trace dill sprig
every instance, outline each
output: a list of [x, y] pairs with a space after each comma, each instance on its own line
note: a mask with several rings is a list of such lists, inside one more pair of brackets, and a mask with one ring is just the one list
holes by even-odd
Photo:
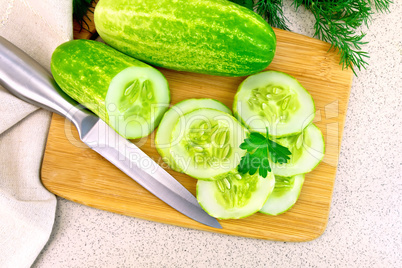
[[255, 4], [255, 8], [257, 13], [261, 15], [271, 26], [282, 29], [290, 31], [290, 30], [287, 25], [288, 20], [286, 18], [283, 13], [283, 1], [281, 0], [258, 0]]
[[[89, 31], [89, 26], [87, 22], [86, 23], [85, 18], [89, 20], [91, 20], [90, 19], [87, 14], [89, 12], [93, 13], [94, 1], [95, 0], [73, 0], [73, 19], [77, 21], [81, 28], [80, 31], [83, 29]], [[85, 28], [84, 26], [85, 23]]]
[[[389, 12], [389, 5], [393, 2], [390, 0], [293, 0], [293, 5], [297, 11], [299, 7], [303, 5], [307, 10], [311, 11], [314, 16], [316, 21], [314, 27], [315, 31], [314, 36], [331, 44], [331, 49], [338, 49], [340, 56], [340, 65], [344, 68], [351, 68], [356, 75], [355, 66], [360, 70], [368, 65], [366, 59], [370, 57], [367, 52], [362, 51], [362, 46], [368, 43], [362, 40], [366, 34], [362, 32], [357, 32], [357, 29], [364, 24], [368, 27], [374, 9], [379, 12]], [[259, 0], [255, 2], [253, 9], [266, 20], [271, 26], [283, 29], [288, 30], [287, 20], [283, 13], [282, 0]]]
[[254, 6], [254, 0], [231, 0], [231, 2], [233, 2], [245, 7], [251, 10], [253, 10]]
[[367, 52], [361, 51], [361, 46], [367, 43], [363, 41], [364, 33], [357, 34], [355, 30], [363, 24], [368, 26], [368, 22], [372, 13], [371, 6], [364, 0], [323, 0], [319, 1], [307, 0], [294, 0], [294, 5], [297, 10], [302, 4], [307, 9], [311, 11], [314, 16], [316, 21], [314, 26], [315, 30], [314, 36], [331, 44], [331, 48], [339, 48], [340, 62], [343, 68], [351, 68], [356, 75], [354, 67], [356, 67], [360, 70], [368, 65], [365, 59], [369, 57]]
[[230, 1], [243, 6], [251, 10], [254, 10], [266, 20], [271, 26], [282, 29], [290, 31], [286, 23], [288, 22], [286, 18], [283, 13], [283, 0], [259, 0], [255, 2], [254, 0], [230, 0]]
[[384, 12], [389, 12], [389, 5], [394, 2], [387, 0], [371, 0], [371, 2], [374, 2], [375, 8], [377, 11]]

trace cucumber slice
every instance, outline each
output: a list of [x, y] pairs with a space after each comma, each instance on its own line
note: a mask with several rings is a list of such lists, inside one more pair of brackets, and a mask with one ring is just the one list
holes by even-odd
[[292, 177], [282, 177], [275, 175], [275, 187], [273, 191], [266, 201], [264, 205], [260, 210], [260, 212], [265, 214], [272, 215], [278, 215], [283, 213], [289, 210], [296, 202], [300, 194], [304, 181], [304, 174], [300, 174]]
[[231, 110], [227, 106], [220, 102], [216, 100], [210, 99], [204, 98], [206, 99], [188, 99], [180, 102], [170, 108], [164, 115], [160, 123], [156, 133], [155, 140], [155, 145], [157, 150], [162, 157], [162, 158], [173, 170], [181, 172], [179, 167], [178, 167], [170, 153], [170, 144], [173, 128], [179, 117], [187, 113], [197, 109], [204, 108], [210, 108], [214, 109], [219, 110], [226, 113], [231, 114]]
[[170, 153], [179, 168], [185, 173], [195, 178], [210, 180], [220, 174], [228, 172], [236, 168], [245, 152], [239, 146], [247, 136], [248, 131], [232, 116], [224, 112], [213, 109], [205, 108], [195, 110], [180, 117], [175, 126], [172, 133], [170, 146]]
[[273, 190], [275, 185], [275, 180], [273, 173], [269, 173], [265, 179], [257, 174], [251, 175], [248, 174], [240, 175], [236, 169], [225, 174], [221, 174], [219, 179], [215, 181], [206, 181], [200, 180], [197, 182], [196, 193], [197, 199], [201, 207], [211, 216], [221, 219], [237, 219], [246, 217], [260, 210]]
[[242, 121], [249, 129], [265, 134], [268, 126], [270, 136], [276, 137], [280, 137], [292, 135], [299, 133], [308, 125], [312, 122], [315, 114], [315, 108], [313, 100], [311, 96], [296, 79], [291, 76], [281, 72], [275, 71], [268, 71], [250, 76], [241, 83], [235, 97], [233, 109], [235, 117]]
[[312, 124], [310, 124], [302, 133], [293, 136], [277, 139], [274, 141], [288, 148], [291, 152], [290, 160], [286, 164], [272, 163], [272, 170], [275, 175], [288, 177], [296, 175], [310, 172], [320, 163], [324, 156], [325, 146], [323, 136], [319, 128]]
[[149, 135], [158, 124], [168, 107], [170, 100], [170, 95], [167, 81], [159, 71], [153, 68], [133, 66], [125, 69], [116, 75], [111, 82], [105, 99], [105, 103], [109, 118], [109, 122], [115, 126], [116, 131], [125, 137], [131, 139], [140, 138]]

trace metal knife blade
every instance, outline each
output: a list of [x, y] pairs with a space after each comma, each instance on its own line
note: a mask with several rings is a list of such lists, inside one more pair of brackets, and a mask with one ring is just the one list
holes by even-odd
[[91, 148], [113, 164], [157, 197], [183, 214], [203, 224], [216, 228], [222, 228], [218, 221], [206, 213], [199, 205], [195, 197], [182, 185], [140, 149], [132, 143], [119, 135], [102, 120], [81, 106], [65, 94], [57, 85], [50, 74], [38, 63], [18, 48], [0, 36], [0, 84], [17, 97], [33, 104], [57, 113], [71, 120], [77, 128], [81, 140]]
[[208, 215], [199, 205], [195, 197], [175, 179], [167, 172], [135, 145], [119, 135], [102, 120], [98, 120], [82, 138], [82, 141], [109, 161], [153, 194], [183, 214], [204, 224], [216, 228], [222, 228], [215, 218]]

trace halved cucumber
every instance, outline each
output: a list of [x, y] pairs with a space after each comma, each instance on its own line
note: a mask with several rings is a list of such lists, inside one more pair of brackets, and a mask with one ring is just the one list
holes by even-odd
[[123, 70], [114, 77], [111, 82], [108, 89], [105, 101], [106, 107], [109, 117], [109, 122], [115, 126], [116, 131], [120, 133], [124, 136], [133, 139], [143, 137], [148, 135], [155, 129], [168, 107], [170, 100], [168, 85], [166, 80], [160, 72], [154, 68], [133, 66]]
[[211, 216], [221, 219], [237, 219], [246, 217], [260, 210], [273, 190], [275, 185], [275, 180], [273, 173], [269, 173], [265, 179], [257, 174], [252, 175], [246, 174], [240, 175], [236, 169], [225, 174], [221, 174], [219, 179], [215, 181], [207, 181], [199, 180], [197, 183], [196, 196], [201, 207]]
[[89, 40], [79, 39], [64, 43], [57, 47], [53, 53], [51, 63], [51, 71], [57, 83], [64, 92], [96, 114], [125, 138], [138, 138], [148, 135], [157, 124], [170, 102], [170, 94], [167, 80], [157, 69], [128, 56], [100, 42]]
[[265, 214], [272, 215], [278, 215], [283, 213], [290, 209], [296, 202], [300, 194], [304, 181], [304, 174], [300, 174], [292, 177], [282, 177], [275, 175], [275, 187], [273, 191], [266, 201], [264, 205], [260, 210], [260, 212]]
[[226, 106], [222, 103], [216, 100], [204, 98], [205, 99], [188, 99], [180, 102], [170, 108], [164, 115], [159, 125], [158, 129], [156, 133], [155, 141], [155, 145], [157, 150], [162, 157], [162, 158], [172, 169], [176, 171], [180, 171], [180, 169], [174, 161], [174, 160], [170, 153], [170, 143], [173, 129], [179, 117], [187, 113], [197, 109], [204, 108], [209, 108], [219, 110], [226, 113], [231, 114], [231, 110]]
[[299, 133], [308, 125], [312, 122], [315, 114], [315, 109], [313, 100], [311, 96], [296, 79], [289, 75], [278, 71], [266, 71], [250, 76], [241, 83], [235, 97], [233, 109], [236, 118], [240, 120], [251, 130], [265, 134], [268, 126], [270, 136], [279, 137], [293, 135]]
[[290, 160], [286, 164], [272, 163], [272, 170], [275, 175], [288, 177], [303, 173], [307, 173], [311, 171], [320, 163], [324, 156], [325, 146], [323, 136], [319, 128], [312, 124], [305, 128], [303, 132], [299, 134], [283, 138], [277, 139], [274, 141], [288, 148], [291, 152]]
[[218, 175], [232, 170], [237, 167], [241, 158], [246, 152], [238, 147], [247, 136], [248, 131], [232, 116], [224, 112], [213, 109], [202, 108], [195, 110], [180, 117], [175, 126], [171, 136], [170, 153], [179, 168], [185, 173], [195, 178], [209, 180]]

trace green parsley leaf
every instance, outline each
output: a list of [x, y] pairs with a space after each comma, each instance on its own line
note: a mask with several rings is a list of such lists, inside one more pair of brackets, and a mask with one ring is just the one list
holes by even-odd
[[255, 132], [251, 132], [248, 138], [245, 139], [243, 143], [241, 143], [239, 147], [247, 152], [242, 158], [237, 168], [238, 168], [239, 173], [244, 174], [248, 173], [253, 176], [258, 170], [260, 176], [265, 178], [271, 170], [269, 159], [275, 163], [286, 163], [290, 158], [291, 152], [285, 147], [269, 139], [268, 130], [265, 138], [262, 134]]

